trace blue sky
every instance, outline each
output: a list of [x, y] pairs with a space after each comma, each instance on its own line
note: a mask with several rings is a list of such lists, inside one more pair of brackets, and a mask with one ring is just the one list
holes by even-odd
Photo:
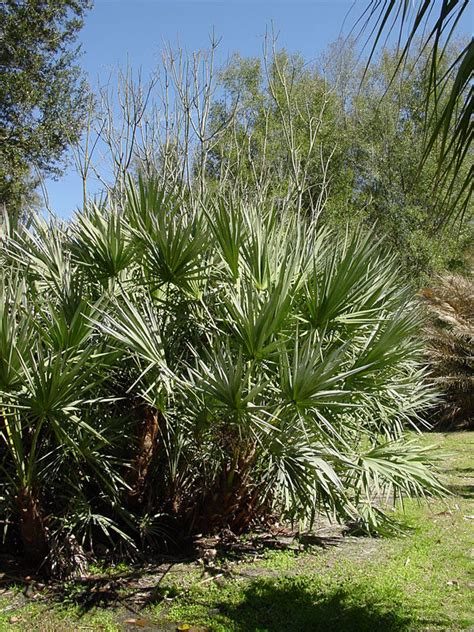
[[[347, 35], [359, 14], [367, 4], [363, 1], [343, 0], [320, 1], [316, 0], [208, 0], [95, 0], [94, 8], [89, 12], [79, 38], [83, 52], [80, 63], [86, 72], [92, 86], [106, 82], [111, 71], [118, 66], [124, 66], [128, 63], [135, 68], [141, 67], [145, 75], [154, 68], [165, 43], [178, 43], [189, 52], [209, 46], [209, 35], [213, 30], [222, 40], [218, 50], [218, 61], [224, 61], [227, 56], [237, 51], [244, 55], [261, 55], [264, 31], [272, 25], [279, 34], [278, 43], [289, 50], [301, 52], [308, 61], [315, 58], [340, 35]], [[62, 216], [68, 216], [81, 204], [81, 183], [71, 166], [65, 176], [58, 182], [46, 181], [51, 210]], [[472, 5], [471, 13], [464, 18], [461, 31], [467, 34], [472, 32]]]

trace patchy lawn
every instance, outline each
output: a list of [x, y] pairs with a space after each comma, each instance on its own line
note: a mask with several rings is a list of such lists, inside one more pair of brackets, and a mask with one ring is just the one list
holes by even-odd
[[305, 547], [290, 541], [284, 550], [274, 549], [250, 538], [247, 554], [217, 559], [210, 550], [207, 562], [172, 563], [138, 568], [123, 565], [113, 568], [92, 568], [90, 577], [60, 585], [43, 586], [27, 581], [13, 585], [11, 577], [3, 576], [3, 590], [0, 594], [0, 630], [57, 631], [93, 630], [112, 631], [130, 630], [261, 631], [339, 631], [455, 631], [474, 627], [473, 596], [474, 580], [472, 576], [474, 516], [474, 433], [453, 433], [425, 435], [423, 441], [440, 443], [447, 484], [453, 493], [453, 497], [420, 505], [413, 501], [408, 502], [403, 520], [411, 529], [404, 536], [380, 539], [345, 537], [334, 538], [323, 532]]

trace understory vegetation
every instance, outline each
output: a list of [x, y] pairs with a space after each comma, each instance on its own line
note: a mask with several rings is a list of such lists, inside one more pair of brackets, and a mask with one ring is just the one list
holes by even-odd
[[443, 492], [430, 465], [430, 453], [403, 435], [435, 398], [423, 365], [417, 335], [422, 316], [395, 262], [370, 235], [348, 234], [342, 239], [297, 215], [221, 197], [198, 205], [182, 196], [167, 194], [154, 179], [136, 185], [131, 180], [123, 207], [91, 205], [67, 225], [35, 217], [31, 228], [22, 227], [3, 242], [0, 313], [1, 491], [6, 538], [47, 571], [66, 575], [86, 563], [86, 553], [119, 546], [125, 555], [180, 543], [194, 535], [229, 530], [239, 535], [253, 525], [282, 517], [310, 527], [319, 511], [369, 532], [383, 532], [393, 522], [383, 507], [384, 499]]

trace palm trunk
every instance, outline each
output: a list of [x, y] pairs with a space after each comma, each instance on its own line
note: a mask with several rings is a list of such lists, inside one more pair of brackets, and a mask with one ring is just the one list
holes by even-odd
[[232, 448], [233, 455], [223, 464], [220, 476], [220, 483], [209, 490], [192, 505], [185, 519], [188, 523], [192, 532], [207, 533], [205, 534], [216, 533], [224, 529], [229, 529], [236, 534], [242, 534], [264, 511], [260, 489], [255, 489], [252, 484], [252, 470], [255, 464], [256, 447], [250, 444]]
[[154, 461], [157, 448], [159, 431], [159, 412], [146, 405], [143, 416], [137, 425], [137, 449], [135, 454], [127, 481], [130, 487], [127, 497], [128, 502], [131, 507], [137, 508], [143, 504], [143, 502], [152, 465]]
[[41, 564], [45, 560], [49, 549], [48, 545], [47, 532], [45, 524], [37, 494], [30, 487], [22, 487], [18, 496], [18, 502], [20, 513], [20, 534], [24, 553], [27, 560], [35, 564]]

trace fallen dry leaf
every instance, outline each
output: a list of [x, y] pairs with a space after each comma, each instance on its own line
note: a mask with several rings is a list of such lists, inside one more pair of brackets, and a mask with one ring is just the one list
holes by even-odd
[[131, 618], [124, 621], [124, 624], [131, 625], [135, 625], [140, 627], [144, 627], [148, 625], [149, 622], [145, 619], [141, 618]]

